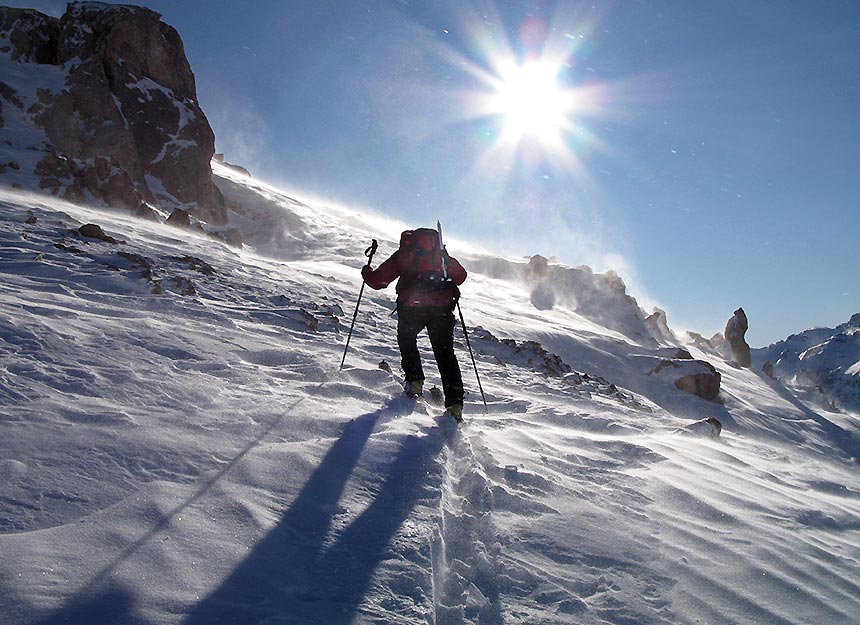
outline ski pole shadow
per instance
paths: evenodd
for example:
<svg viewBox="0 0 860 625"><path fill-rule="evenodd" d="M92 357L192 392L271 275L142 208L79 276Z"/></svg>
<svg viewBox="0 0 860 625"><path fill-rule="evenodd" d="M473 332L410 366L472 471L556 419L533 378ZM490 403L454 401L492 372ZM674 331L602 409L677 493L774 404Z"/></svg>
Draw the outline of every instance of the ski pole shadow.
<svg viewBox="0 0 860 625"><path fill-rule="evenodd" d="M114 577L122 565L131 561L137 553L159 533L170 527L172 520L210 492L217 483L259 445L283 420L289 412L303 402L303 398L298 400L279 416L271 421L268 426L233 457L230 462L209 479L187 500L160 518L149 531L131 544L92 577L89 582L59 608L36 621L36 625L56 625L72 623L86 623L94 625L129 625L143 622L135 610L136 597L133 591L118 584Z"/></svg>
<svg viewBox="0 0 860 625"><path fill-rule="evenodd" d="M376 500L336 542L332 548L324 549L338 502L368 440L380 421L412 412L412 404L395 399L388 402L378 411L360 416L345 425L338 440L334 443L279 522L217 588L195 606L184 621L184 625L218 625L267 622L326 623L348 622L379 559L378 555L416 502L415 495L423 475L413 470L417 463L442 447L442 436L414 437L407 439L388 475ZM345 588L344 594L331 594L334 588Z"/></svg>

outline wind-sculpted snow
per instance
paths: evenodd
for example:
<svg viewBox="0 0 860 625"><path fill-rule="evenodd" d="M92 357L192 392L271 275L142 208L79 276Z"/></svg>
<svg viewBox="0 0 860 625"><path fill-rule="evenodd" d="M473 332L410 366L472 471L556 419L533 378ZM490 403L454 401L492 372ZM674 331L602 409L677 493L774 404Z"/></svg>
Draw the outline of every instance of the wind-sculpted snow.
<svg viewBox="0 0 860 625"><path fill-rule="evenodd" d="M379 362L398 363L392 291L364 293L343 371L338 371L371 237L379 239L381 256L393 251L402 226L302 200L224 168L215 167L247 246L237 250L195 233L0 188L0 623L11 625L99 624L216 625L231 623L452 625L553 624L821 623L853 625L860 610L856 563L860 559L857 421L852 416L807 404L778 382L689 346L692 357L710 362L721 373L720 401L709 403L648 372L672 352L634 334L629 308L604 327L593 314L565 305L535 307L532 286L450 249L471 271L460 300L487 403L479 392L461 327L455 338L467 388L465 423L457 425L430 401L403 398L397 377L379 368ZM708 417L724 424L719 438L692 425ZM105 237L82 236L82 224L98 224ZM428 387L440 383L431 361L427 362Z"/></svg>

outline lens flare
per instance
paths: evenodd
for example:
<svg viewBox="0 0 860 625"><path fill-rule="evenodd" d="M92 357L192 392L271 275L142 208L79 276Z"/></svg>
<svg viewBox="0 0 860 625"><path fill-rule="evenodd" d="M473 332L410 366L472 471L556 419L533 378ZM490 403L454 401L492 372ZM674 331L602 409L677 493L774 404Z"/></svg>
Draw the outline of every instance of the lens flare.
<svg viewBox="0 0 860 625"><path fill-rule="evenodd" d="M540 189L558 189L560 181L573 181L564 189L575 189L578 197L593 199L600 189L592 170L595 153L612 153L611 147L597 131L597 122L610 116L615 87L601 80L586 60L594 56L591 47L599 29L600 13L589 9L587 13L561 11L550 19L527 16L516 29L504 24L489 2L487 11L464 8L460 17L462 38L455 42L432 40L432 51L444 60L451 73L445 76L447 83L455 70L464 80L455 88L445 84L436 95L449 104L443 126L468 128L471 163L463 169L463 179L507 196L509 187L531 184Z"/></svg>
<svg viewBox="0 0 860 625"><path fill-rule="evenodd" d="M573 93L560 87L557 78L558 68L540 60L530 60L521 65L509 64L502 69L496 93L492 97L490 107L493 112L503 117L505 121L503 136L507 142L518 142L524 138L533 138L546 145L550 145L558 141L563 130L569 125L568 116L573 113L574 105Z"/></svg>

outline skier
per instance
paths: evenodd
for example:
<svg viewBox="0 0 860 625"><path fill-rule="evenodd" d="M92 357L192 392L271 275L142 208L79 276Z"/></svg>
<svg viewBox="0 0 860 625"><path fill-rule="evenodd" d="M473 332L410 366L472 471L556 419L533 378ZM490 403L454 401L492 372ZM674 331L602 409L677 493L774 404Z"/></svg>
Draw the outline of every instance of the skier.
<svg viewBox="0 0 860 625"><path fill-rule="evenodd" d="M376 290L383 289L396 279L398 327L397 336L405 379L405 392L416 397L423 392L424 375L417 345L417 335L426 328L442 380L445 406L449 414L458 421L462 420L464 393L461 371L453 346L455 319L453 312L459 297L459 286L466 280L467 272L455 258L448 256L437 229L421 228L402 232L399 249L374 271L369 263L362 268L362 276L366 284Z"/></svg>

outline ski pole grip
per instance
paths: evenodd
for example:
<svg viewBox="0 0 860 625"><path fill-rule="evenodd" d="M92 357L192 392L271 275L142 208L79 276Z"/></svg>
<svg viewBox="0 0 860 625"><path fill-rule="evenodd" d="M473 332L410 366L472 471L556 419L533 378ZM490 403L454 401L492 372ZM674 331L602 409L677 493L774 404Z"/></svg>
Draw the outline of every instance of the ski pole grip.
<svg viewBox="0 0 860 625"><path fill-rule="evenodd" d="M372 239L372 245L365 250L365 255L368 259L367 266L370 266L372 258L376 251L378 247L378 242L376 239Z"/></svg>

